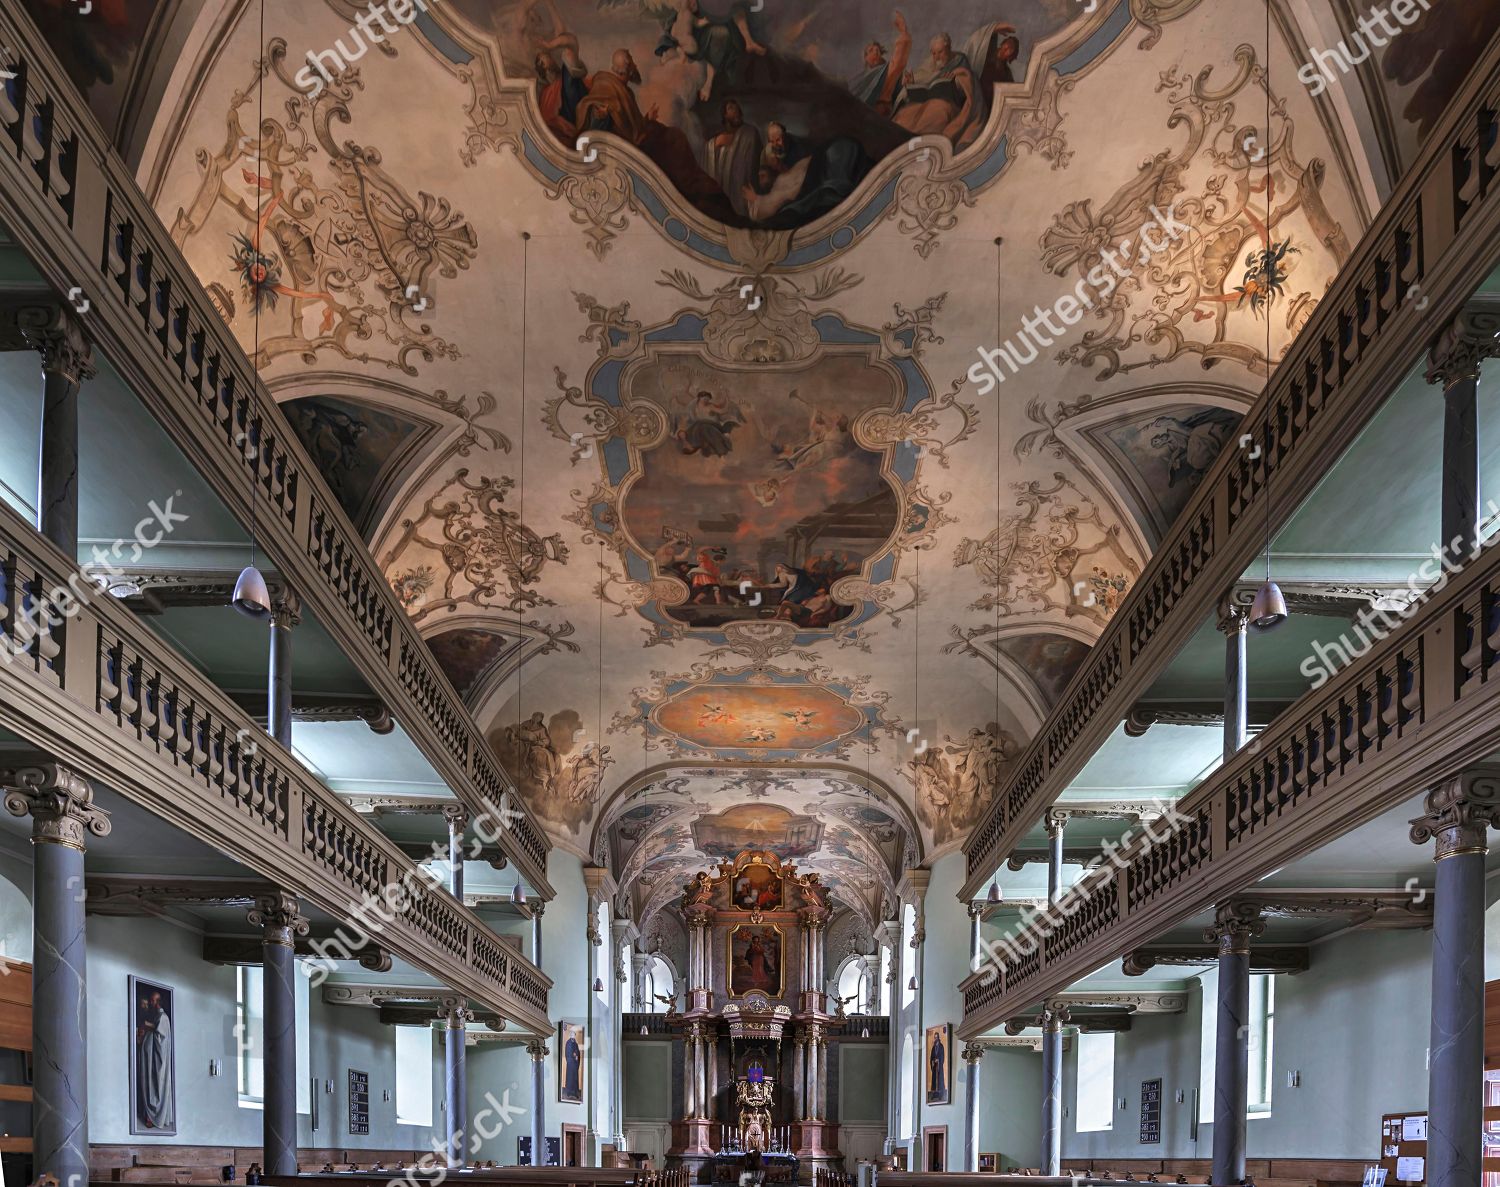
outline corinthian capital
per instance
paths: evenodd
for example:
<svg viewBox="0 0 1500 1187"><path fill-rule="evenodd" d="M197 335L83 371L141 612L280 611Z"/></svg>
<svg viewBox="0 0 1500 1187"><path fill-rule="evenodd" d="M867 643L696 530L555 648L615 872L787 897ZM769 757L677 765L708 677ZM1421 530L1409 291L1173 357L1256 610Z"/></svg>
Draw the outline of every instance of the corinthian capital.
<svg viewBox="0 0 1500 1187"><path fill-rule="evenodd" d="M527 1050L532 1060L539 1062L547 1058L549 1051L548 1043L542 1039L534 1039L527 1042Z"/></svg>
<svg viewBox="0 0 1500 1187"><path fill-rule="evenodd" d="M32 349L41 354L43 373L61 375L77 385L91 378L97 373L93 363L92 348L77 319L62 302L21 298L0 302L0 350Z"/></svg>
<svg viewBox="0 0 1500 1187"><path fill-rule="evenodd" d="M984 1056L986 1049L982 1044L966 1043L962 1050L962 1059L971 1066L977 1063Z"/></svg>
<svg viewBox="0 0 1500 1187"><path fill-rule="evenodd" d="M1421 844L1437 840L1435 861L1467 853L1483 853L1487 851L1487 834L1489 827L1500 824L1500 771L1493 769L1475 769L1433 788L1425 797L1425 813L1411 822L1410 836L1414 843Z"/></svg>
<svg viewBox="0 0 1500 1187"><path fill-rule="evenodd" d="M93 787L81 775L57 763L46 763L32 766L0 771L0 789L4 790L5 809L15 816L32 816L32 844L59 844L83 850L87 833L101 838L111 832L109 813L95 804Z"/></svg>
<svg viewBox="0 0 1500 1187"><path fill-rule="evenodd" d="M289 893L279 891L257 897L252 908L246 915L250 925L263 928L263 942L292 948L295 941L294 937L309 935L310 921L300 914L298 900Z"/></svg>
<svg viewBox="0 0 1500 1187"><path fill-rule="evenodd" d="M1219 956L1249 954L1251 939L1262 935L1266 929L1260 907L1257 903L1232 900L1220 905L1216 911L1214 925L1204 929L1204 941L1218 945Z"/></svg>
<svg viewBox="0 0 1500 1187"><path fill-rule="evenodd" d="M442 998L439 1002L438 1018L444 1021L447 1029L462 1029L475 1020L475 1012L470 1008L467 998L459 996Z"/></svg>
<svg viewBox="0 0 1500 1187"><path fill-rule="evenodd" d="M1429 366L1425 377L1429 383L1441 383L1445 389L1465 380L1477 380L1483 359L1500 357L1500 309L1483 305L1469 305L1441 333L1429 351Z"/></svg>

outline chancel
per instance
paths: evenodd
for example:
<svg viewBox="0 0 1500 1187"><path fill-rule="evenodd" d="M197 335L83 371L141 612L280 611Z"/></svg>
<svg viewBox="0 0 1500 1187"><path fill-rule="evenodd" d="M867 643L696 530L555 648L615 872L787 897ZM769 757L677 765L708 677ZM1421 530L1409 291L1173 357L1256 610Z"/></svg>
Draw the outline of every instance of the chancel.
<svg viewBox="0 0 1500 1187"><path fill-rule="evenodd" d="M673 1187L1203 1184L1209 1187L1500 1187L1500 676L1500 0L933 0L900 8L863 0L0 0L0 1187L241 1183L317 1187Z"/></svg>

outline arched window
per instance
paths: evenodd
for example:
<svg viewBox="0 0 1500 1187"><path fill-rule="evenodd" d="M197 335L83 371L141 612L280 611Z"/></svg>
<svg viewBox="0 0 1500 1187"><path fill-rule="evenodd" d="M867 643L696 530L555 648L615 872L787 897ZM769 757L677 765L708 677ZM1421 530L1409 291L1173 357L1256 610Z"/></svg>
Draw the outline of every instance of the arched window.
<svg viewBox="0 0 1500 1187"><path fill-rule="evenodd" d="M675 994L675 978L670 965L660 955L653 955L645 965L644 978L645 987L644 991L646 1011L650 1013L666 1013L668 1004L657 999L657 994L670 998Z"/></svg>
<svg viewBox="0 0 1500 1187"><path fill-rule="evenodd" d="M846 1004L845 1008L848 1013L864 1012L868 990L867 986L868 974L862 957L852 955L844 964L839 975L836 994L839 999L854 999Z"/></svg>

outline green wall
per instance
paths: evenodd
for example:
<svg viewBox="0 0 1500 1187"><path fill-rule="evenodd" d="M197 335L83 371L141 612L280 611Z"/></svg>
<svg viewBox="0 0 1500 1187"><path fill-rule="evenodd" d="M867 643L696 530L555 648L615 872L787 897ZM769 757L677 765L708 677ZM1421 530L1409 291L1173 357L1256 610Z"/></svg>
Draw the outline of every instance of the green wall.
<svg viewBox="0 0 1500 1187"><path fill-rule="evenodd" d="M624 1116L631 1122L662 1122L672 1120L672 1041L633 1039L624 1045Z"/></svg>

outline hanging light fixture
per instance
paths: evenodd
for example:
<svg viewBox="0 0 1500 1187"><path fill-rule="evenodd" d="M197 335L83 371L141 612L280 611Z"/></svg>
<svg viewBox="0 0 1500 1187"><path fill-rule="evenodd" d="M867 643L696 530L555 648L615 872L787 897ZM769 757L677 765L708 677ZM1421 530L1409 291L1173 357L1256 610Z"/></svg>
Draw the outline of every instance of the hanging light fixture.
<svg viewBox="0 0 1500 1187"><path fill-rule="evenodd" d="M918 988L918 982L914 973L909 980L907 988L912 991L916 991Z"/></svg>
<svg viewBox="0 0 1500 1187"><path fill-rule="evenodd" d="M1255 594L1249 614L1249 625L1258 632L1263 633L1273 630L1287 620L1289 615L1284 595L1271 576L1271 552L1270 443L1268 439L1264 453L1266 470L1265 499L1265 580ZM1266 225L1266 242L1262 265L1264 282L1270 281L1273 248L1270 239L1270 221L1273 216L1271 141L1272 96L1270 71L1271 41L1270 6L1268 2L1266 21L1266 57L1264 83L1266 91L1266 122L1264 132L1267 143L1260 147L1265 159L1266 190L1268 214ZM1271 325L1269 300L1266 310L1266 343L1267 389L1271 381ZM1267 282L1268 297L1271 287Z"/></svg>
<svg viewBox="0 0 1500 1187"><path fill-rule="evenodd" d="M254 350L251 361L256 382L247 401L245 430L242 434L246 460L252 468L250 476L250 563L238 576L230 604L241 614L259 620L268 618L273 610L265 577L256 565L257 538L255 472L258 467L258 453L248 433L259 381L258 375L262 295L258 287L265 269L260 252L262 208L261 174L263 166L262 149L264 134L264 82L262 78L258 93L256 198L256 228L250 263L250 280L253 284L254 328ZM265 2L261 0L260 23L260 44L263 53L265 44Z"/></svg>
<svg viewBox="0 0 1500 1187"><path fill-rule="evenodd" d="M870 1038L870 1031L868 1025L862 1027L860 1034L860 1038Z"/></svg>
<svg viewBox="0 0 1500 1187"><path fill-rule="evenodd" d="M598 993L603 993L605 988L602 978L596 977L593 987L593 992Z"/></svg>
<svg viewBox="0 0 1500 1187"><path fill-rule="evenodd" d="M1001 894L997 881L992 881L989 887L987 895L987 901L992 904L1001 902Z"/></svg>
<svg viewBox="0 0 1500 1187"><path fill-rule="evenodd" d="M642 1023L639 1033L644 1036L644 1035L648 1035L648 1027L646 1023Z"/></svg>
<svg viewBox="0 0 1500 1187"><path fill-rule="evenodd" d="M511 903L518 906L526 905L527 900L523 884L518 880L511 893Z"/></svg>

